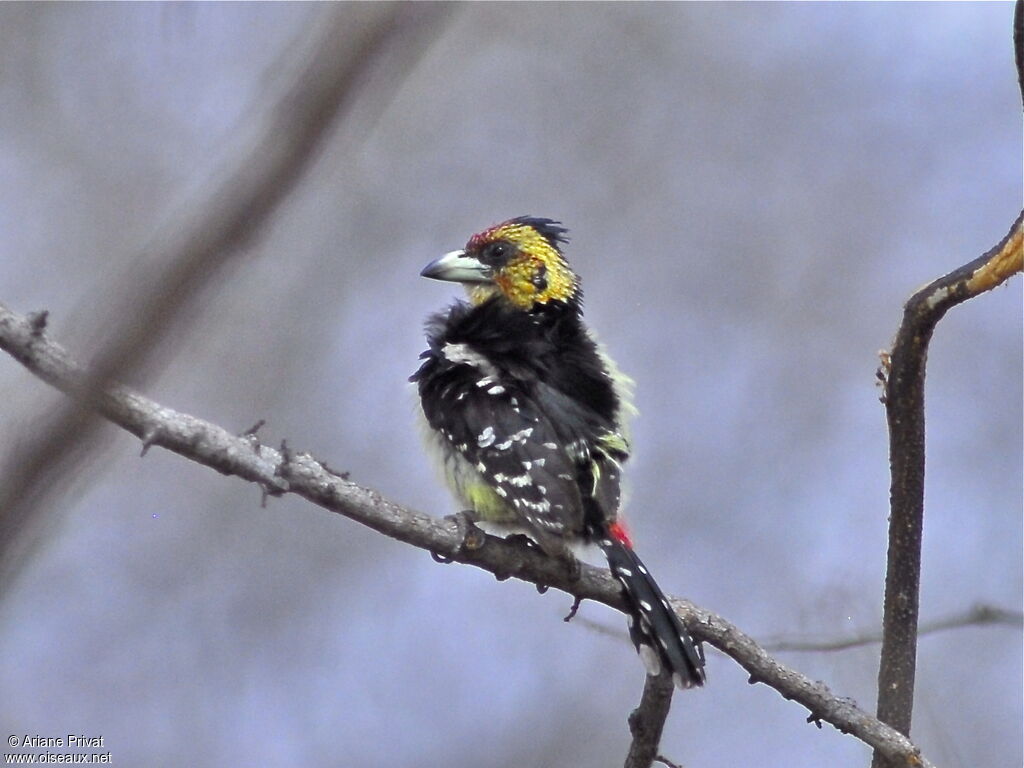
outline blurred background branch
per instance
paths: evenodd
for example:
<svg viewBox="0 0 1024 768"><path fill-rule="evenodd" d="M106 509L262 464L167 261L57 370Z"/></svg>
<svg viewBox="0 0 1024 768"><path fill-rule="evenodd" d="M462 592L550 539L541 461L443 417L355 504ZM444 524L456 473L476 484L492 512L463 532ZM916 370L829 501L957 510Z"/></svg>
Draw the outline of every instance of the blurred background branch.
<svg viewBox="0 0 1024 768"><path fill-rule="evenodd" d="M427 46L443 29L452 9L444 4L382 4L374 7L370 20L353 25L348 8L339 5L312 31L314 42L303 54L296 78L269 113L258 134L202 200L193 203L157 237L151 262L156 269L124 288L130 298L84 380L77 383L76 397L68 401L0 471L0 587L8 588L31 546L32 535L25 527L46 496L68 482L98 426L89 409L110 381L127 378L150 359L177 320L192 306L196 298L232 262L244 256L276 210L308 169L338 120L351 111L361 88L382 57L393 57L398 65L385 82L375 82L376 98L385 100L398 88Z"/></svg>
<svg viewBox="0 0 1024 768"><path fill-rule="evenodd" d="M932 621L922 622L918 630L918 637L947 630L990 625L1013 627L1019 628L1024 625L1024 615L1019 611L1009 610L983 603L979 603L960 613ZM881 631L865 631L849 637L816 639L790 637L768 638L763 643L764 648L769 651L823 652L840 651L882 642L883 637Z"/></svg>
<svg viewBox="0 0 1024 768"><path fill-rule="evenodd" d="M919 637L949 630L983 626L1001 626L1019 628L1024 626L1024 613L984 603L978 603L965 610L943 618L922 622L918 631ZM833 637L811 638L804 636L770 636L763 639L760 645L768 652L792 651L797 652L830 652L847 650L882 642L881 630L866 630L844 637ZM626 645L629 641L628 635L620 629L583 617L573 619L596 633L616 639Z"/></svg>

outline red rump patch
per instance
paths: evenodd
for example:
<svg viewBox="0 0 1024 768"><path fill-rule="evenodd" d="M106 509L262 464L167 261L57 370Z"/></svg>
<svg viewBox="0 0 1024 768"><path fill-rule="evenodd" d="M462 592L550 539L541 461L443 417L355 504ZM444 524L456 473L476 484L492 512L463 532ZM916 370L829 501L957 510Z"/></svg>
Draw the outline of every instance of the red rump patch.
<svg viewBox="0 0 1024 768"><path fill-rule="evenodd" d="M611 524L608 529L611 536L618 541L630 549L634 547L630 536L625 526L622 522L616 522Z"/></svg>

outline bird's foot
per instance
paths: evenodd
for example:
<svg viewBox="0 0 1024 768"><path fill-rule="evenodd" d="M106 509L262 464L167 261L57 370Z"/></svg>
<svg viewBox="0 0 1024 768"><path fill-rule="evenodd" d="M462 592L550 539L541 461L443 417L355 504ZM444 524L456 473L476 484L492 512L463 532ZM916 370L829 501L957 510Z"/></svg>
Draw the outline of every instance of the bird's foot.
<svg viewBox="0 0 1024 768"><path fill-rule="evenodd" d="M528 535L524 533L512 533L505 537L505 541L522 546L528 549L538 549L539 545Z"/></svg>
<svg viewBox="0 0 1024 768"><path fill-rule="evenodd" d="M453 522L456 526L458 536L460 540L459 551L475 551L483 548L486 538L486 533L475 524L479 520L479 516L474 510L464 510L457 513L446 516L445 520Z"/></svg>

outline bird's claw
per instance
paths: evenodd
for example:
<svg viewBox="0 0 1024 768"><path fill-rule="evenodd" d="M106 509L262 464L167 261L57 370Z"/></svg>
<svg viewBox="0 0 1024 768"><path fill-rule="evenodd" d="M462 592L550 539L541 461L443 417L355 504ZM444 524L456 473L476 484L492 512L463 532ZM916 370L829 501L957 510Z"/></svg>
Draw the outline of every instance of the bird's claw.
<svg viewBox="0 0 1024 768"><path fill-rule="evenodd" d="M479 518L477 514L470 510L464 510L445 517L444 519L455 524L460 542L458 551L475 551L480 549L485 545L486 535L476 524Z"/></svg>
<svg viewBox="0 0 1024 768"><path fill-rule="evenodd" d="M515 543L529 549L536 549L540 547L530 536L524 533L514 533L505 537L506 542Z"/></svg>

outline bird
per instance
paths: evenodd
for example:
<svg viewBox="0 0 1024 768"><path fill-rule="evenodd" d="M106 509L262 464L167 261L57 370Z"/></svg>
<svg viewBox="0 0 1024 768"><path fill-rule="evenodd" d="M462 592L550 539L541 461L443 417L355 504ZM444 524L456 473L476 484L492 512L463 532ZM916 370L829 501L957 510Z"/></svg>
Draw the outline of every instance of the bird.
<svg viewBox="0 0 1024 768"><path fill-rule="evenodd" d="M418 370L409 378L417 387L427 439L455 496L472 520L522 530L547 554L577 563L570 552L576 544L595 544L605 555L612 575L620 583L628 610L629 634L649 676L668 674L681 689L703 686L705 679L703 647L692 637L637 554L619 512L622 467L631 453L626 421L633 410L630 398L632 381L622 374L584 322L580 279L564 255L569 233L559 220L520 215L472 235L463 249L444 254L422 269L422 277L463 284L468 301L457 301L426 320L427 347Z"/></svg>

